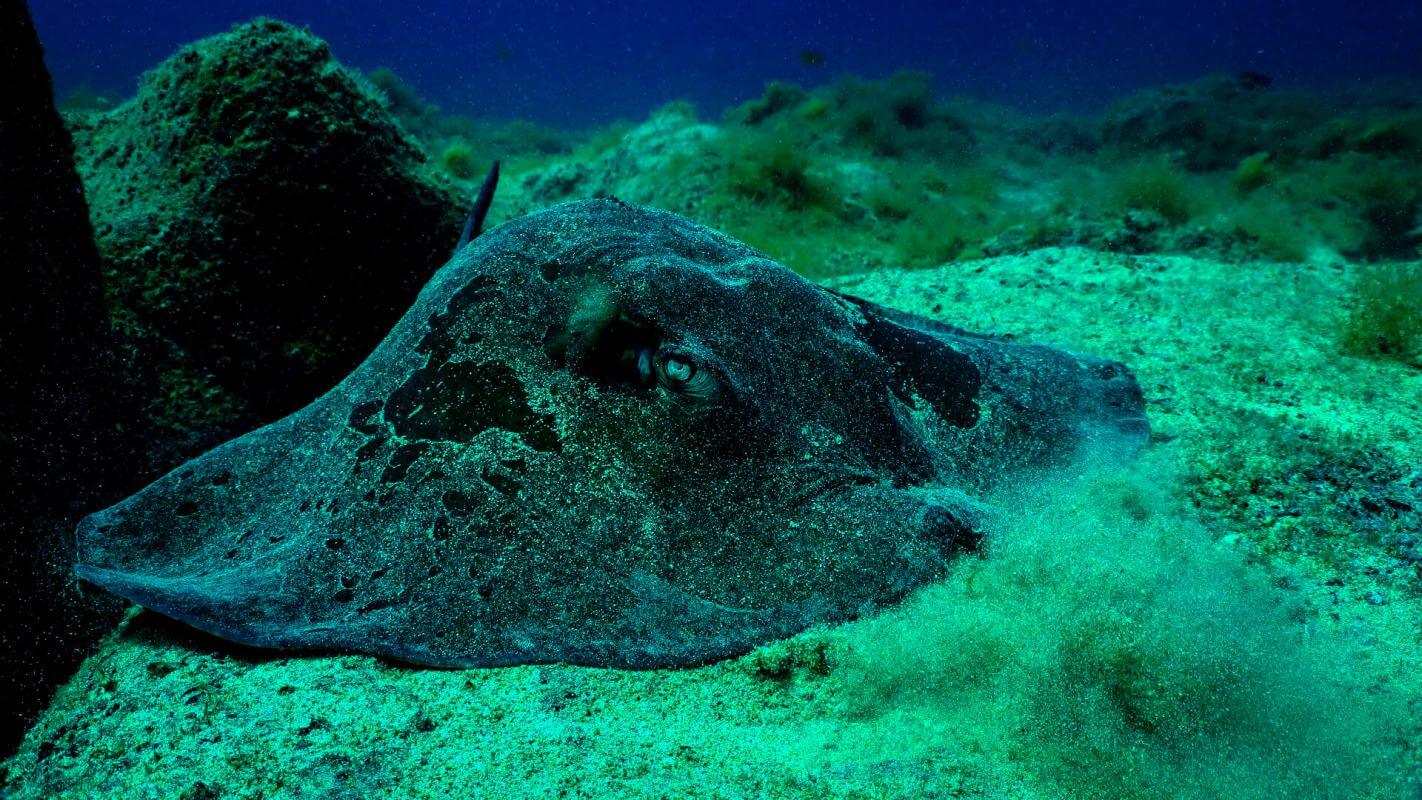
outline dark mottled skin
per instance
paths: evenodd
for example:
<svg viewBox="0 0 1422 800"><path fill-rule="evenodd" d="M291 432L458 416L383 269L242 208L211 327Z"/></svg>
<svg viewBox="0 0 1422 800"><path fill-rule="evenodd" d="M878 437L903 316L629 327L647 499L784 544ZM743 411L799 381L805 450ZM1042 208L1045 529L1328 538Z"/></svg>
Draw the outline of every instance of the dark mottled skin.
<svg viewBox="0 0 1422 800"><path fill-rule="evenodd" d="M687 665L725 657L816 623L852 618L942 574L956 555L976 545L974 494L1019 468L1050 466L1096 436L1136 447L1147 435L1140 392L1121 364L960 332L814 286L744 244L672 214L600 200L566 205L509 222L456 254L371 357L335 389L300 412L216 449L81 525L79 575L137 602L230 639L266 646L340 648L436 665L492 665L560 661L626 667Z"/></svg>

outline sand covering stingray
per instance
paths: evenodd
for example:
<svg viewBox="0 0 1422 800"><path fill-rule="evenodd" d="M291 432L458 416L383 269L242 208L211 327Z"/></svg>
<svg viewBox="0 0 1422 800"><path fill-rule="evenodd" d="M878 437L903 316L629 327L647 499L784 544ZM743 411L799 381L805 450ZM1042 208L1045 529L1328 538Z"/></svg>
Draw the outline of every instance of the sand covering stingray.
<svg viewBox="0 0 1422 800"><path fill-rule="evenodd" d="M561 206L509 222L458 251L365 364L305 409L203 455L79 526L79 575L138 603L232 640L265 646L341 648L436 665L490 665L559 661L628 667L694 664L732 655L816 623L854 617L941 575L956 554L976 546L974 494L1016 471L1065 461L1090 439L1136 447L1148 435L1138 385L1119 363L959 331L816 287L752 248L674 214L595 199Z"/></svg>

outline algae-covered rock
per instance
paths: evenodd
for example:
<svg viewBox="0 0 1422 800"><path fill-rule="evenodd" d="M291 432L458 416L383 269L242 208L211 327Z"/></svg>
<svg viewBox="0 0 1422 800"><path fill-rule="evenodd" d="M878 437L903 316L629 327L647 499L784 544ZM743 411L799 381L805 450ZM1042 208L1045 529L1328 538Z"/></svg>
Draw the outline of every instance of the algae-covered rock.
<svg viewBox="0 0 1422 800"><path fill-rule="evenodd" d="M1302 137L1329 115L1315 97L1270 91L1267 78L1249 75L1218 74L1189 83L1166 86L1137 93L1117 103L1101 122L1103 141L1129 152L1179 152L1184 166L1196 170L1233 168L1242 158L1261 152L1292 154L1302 149Z"/></svg>
<svg viewBox="0 0 1422 800"><path fill-rule="evenodd" d="M722 129L697 119L694 109L684 103L672 103L657 110L645 121L627 132L603 150L586 158L555 162L524 174L512 189L513 196L504 198L507 207L524 213L571 200L607 196L684 213L696 205L710 188L710 177L705 173L715 164L705 164L707 147L722 137ZM678 180L669 180L675 166L687 167L675 171Z"/></svg>
<svg viewBox="0 0 1422 800"><path fill-rule="evenodd" d="M109 303L151 385L151 413L182 452L289 411L335 382L377 342L444 257L458 236L463 204L452 189L428 176L421 152L395 123L373 88L334 60L326 44L302 30L272 20L259 20L186 47L144 77L137 96L111 112L75 120L80 168L90 195Z"/></svg>

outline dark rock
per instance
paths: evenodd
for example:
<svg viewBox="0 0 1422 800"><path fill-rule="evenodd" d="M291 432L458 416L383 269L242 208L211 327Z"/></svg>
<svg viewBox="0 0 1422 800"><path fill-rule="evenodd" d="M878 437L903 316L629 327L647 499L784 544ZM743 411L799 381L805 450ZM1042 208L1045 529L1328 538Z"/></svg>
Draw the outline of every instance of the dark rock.
<svg viewBox="0 0 1422 800"><path fill-rule="evenodd" d="M1107 251L1134 254L1153 253L1192 252L1218 245L1207 232L1194 225L1173 225L1157 212L1145 209L1132 209L1108 220L1077 219L1068 240L1073 244Z"/></svg>
<svg viewBox="0 0 1422 800"><path fill-rule="evenodd" d="M1025 226L1017 225L1008 228L986 240L981 246L984 256L991 257L1023 254L1041 245L1037 236Z"/></svg>
<svg viewBox="0 0 1422 800"><path fill-rule="evenodd" d="M130 415L129 394L110 345L99 279L99 265L83 191L73 163L73 145L56 110L41 47L24 1L0 3L0 166L0 260L6 282L0 298L0 536L0 753L15 746L27 720L46 703L54 685L66 678L91 643L116 621L117 605L79 596L62 564L71 558L67 532L82 510L113 501L116 475L122 490L135 488L123 479L129 443L120 426Z"/></svg>

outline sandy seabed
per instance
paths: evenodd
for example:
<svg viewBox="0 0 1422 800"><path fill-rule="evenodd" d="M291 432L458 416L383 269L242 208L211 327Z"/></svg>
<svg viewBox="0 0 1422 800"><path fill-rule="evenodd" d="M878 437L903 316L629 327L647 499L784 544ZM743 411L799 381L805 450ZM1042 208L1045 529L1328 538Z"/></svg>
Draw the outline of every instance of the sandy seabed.
<svg viewBox="0 0 1422 800"><path fill-rule="evenodd" d="M947 323L1121 359L1140 377L1155 434L1140 462L1119 472L1090 465L1016 499L1016 510L994 525L988 552L886 613L766 646L742 658L698 669L634 672L558 666L452 671L406 668L363 656L285 656L238 650L145 613L132 616L66 686L5 768L6 797L27 798L608 797L646 798L1133 797L1399 797L1418 775L1419 576L1406 531L1418 523L1408 500L1422 495L1422 373L1400 362L1340 356L1336 338L1350 267L1342 263L1227 263L1181 256L1136 256L1046 248L1029 254L837 278L834 287Z"/></svg>

